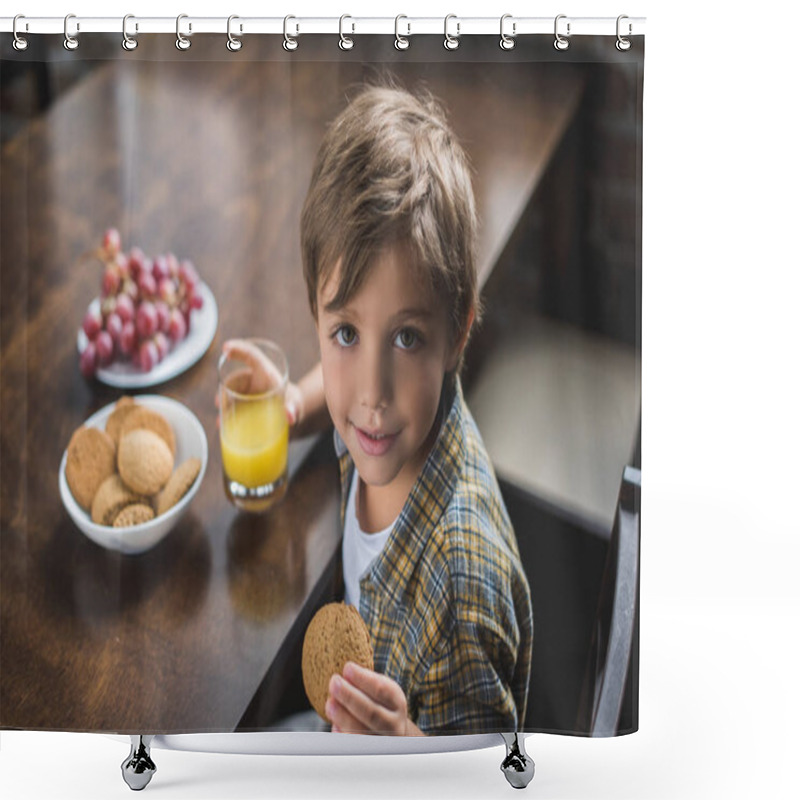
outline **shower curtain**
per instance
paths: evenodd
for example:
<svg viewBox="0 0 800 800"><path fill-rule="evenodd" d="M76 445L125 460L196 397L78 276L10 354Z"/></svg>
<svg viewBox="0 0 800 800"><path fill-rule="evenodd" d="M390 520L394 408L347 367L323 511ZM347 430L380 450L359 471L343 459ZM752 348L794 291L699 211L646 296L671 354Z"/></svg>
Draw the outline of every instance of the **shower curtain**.
<svg viewBox="0 0 800 800"><path fill-rule="evenodd" d="M136 733L345 729L313 705L303 653L308 628L320 608L348 600L345 526L358 523L362 540L386 533L362 577L359 611L373 660L368 671L396 690L405 718L424 735L520 731L613 736L638 729L638 641L641 310L641 191L643 40L619 50L613 36L574 36L564 50L549 36L516 37L512 47L498 47L498 36L463 36L451 50L437 36L411 36L404 50L392 36L352 35L349 49L332 35L244 36L241 48L227 48L224 34L195 35L185 50L168 34L142 35L136 49L122 49L119 34L83 34L72 51L56 36L34 37L19 51L2 35L0 134L0 405L0 728ZM445 143L434 160L412 129L413 153L390 148L389 155L425 172L420 196L440 242L459 250L463 243L431 196L453 188L435 169L463 152L477 222L470 250L482 313L469 332L459 376L436 396L421 460L387 522L347 508L370 490L392 483L368 472L382 456L379 430L360 453L357 434L335 423L347 373L326 360L331 341L368 350L368 332L381 330L381 354L400 374L432 344L424 326L392 328L385 311L408 293L434 298L430 316L448 325L452 276L431 283L403 259L389 284L378 227L353 242L351 205L320 201L331 221L320 246L370 256L343 309L351 316L326 338L320 322L336 311L312 307L303 210L319 179L314 166L348 109L372 87L434 105ZM295 386L322 361L328 424L308 435L291 434L286 495L265 513L238 509L229 498L217 419L218 365L224 343L241 336L267 338L282 347ZM399 398L425 394L406 379L383 392L388 424L418 425ZM362 174L332 160L337 180L357 183ZM390 245L411 237L410 215L402 216ZM462 262L448 249L442 263ZM389 213L376 199L373 216ZM368 153L357 170L375 166Z"/></svg>

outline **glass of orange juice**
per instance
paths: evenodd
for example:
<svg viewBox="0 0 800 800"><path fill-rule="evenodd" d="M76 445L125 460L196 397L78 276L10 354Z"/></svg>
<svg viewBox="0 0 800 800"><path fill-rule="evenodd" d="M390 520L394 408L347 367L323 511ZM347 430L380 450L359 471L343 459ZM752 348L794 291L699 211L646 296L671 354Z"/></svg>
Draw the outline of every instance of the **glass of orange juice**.
<svg viewBox="0 0 800 800"><path fill-rule="evenodd" d="M267 510L279 502L285 494L288 482L288 448L289 430L284 401L288 378L288 363L285 355L279 346L267 339L246 339L249 346L256 349L259 363L267 378L256 393L252 392L252 365L223 352L218 365L219 381L220 436L224 486L227 497L236 506L244 510L258 512Z"/></svg>

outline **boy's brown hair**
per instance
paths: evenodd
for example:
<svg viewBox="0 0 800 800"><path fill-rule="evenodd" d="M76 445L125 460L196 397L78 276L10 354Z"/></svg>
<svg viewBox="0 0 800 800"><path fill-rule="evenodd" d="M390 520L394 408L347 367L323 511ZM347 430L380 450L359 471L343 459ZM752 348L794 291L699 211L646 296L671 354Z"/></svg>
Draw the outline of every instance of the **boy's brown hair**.
<svg viewBox="0 0 800 800"><path fill-rule="evenodd" d="M304 273L312 313L318 318L317 289L325 284L341 258L338 291L331 304L334 309L345 305L360 287L379 252L388 245L407 245L414 258L415 279L427 280L448 311L448 327L452 343L463 337L471 309L480 318L476 263L477 218L468 160L447 122L443 109L427 91L416 96L393 85L364 87L331 124L318 151L301 218L301 247Z"/></svg>

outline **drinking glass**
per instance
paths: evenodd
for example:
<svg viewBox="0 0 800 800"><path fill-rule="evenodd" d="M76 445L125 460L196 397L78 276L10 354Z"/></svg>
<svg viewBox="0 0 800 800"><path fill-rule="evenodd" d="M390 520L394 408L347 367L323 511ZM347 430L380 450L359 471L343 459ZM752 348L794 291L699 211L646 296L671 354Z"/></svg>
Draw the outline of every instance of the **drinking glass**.
<svg viewBox="0 0 800 800"><path fill-rule="evenodd" d="M256 352L261 367L268 377L268 390L255 393L251 391L252 364L223 353L218 364L219 382L220 435L224 486L227 497L237 507L247 511L259 512L268 510L280 501L286 493L288 482L288 422L285 410L285 394L288 381L288 363L285 355L278 345L265 339L250 338L245 340Z"/></svg>

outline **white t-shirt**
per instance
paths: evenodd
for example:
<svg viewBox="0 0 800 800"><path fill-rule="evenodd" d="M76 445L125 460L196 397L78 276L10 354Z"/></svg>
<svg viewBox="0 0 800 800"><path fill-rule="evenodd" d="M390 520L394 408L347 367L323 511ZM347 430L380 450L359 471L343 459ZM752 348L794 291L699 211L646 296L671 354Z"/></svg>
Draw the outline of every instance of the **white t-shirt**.
<svg viewBox="0 0 800 800"><path fill-rule="evenodd" d="M393 529L394 522L384 530L373 533L364 532L361 528L356 513L357 490L360 482L357 470L354 468L352 482L345 514L343 541L343 573L345 589L345 602L353 605L356 609L360 609L360 581L374 560L382 551Z"/></svg>

